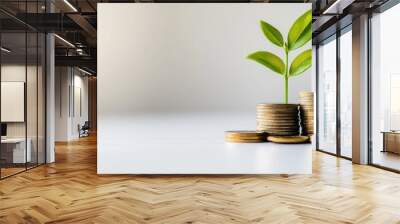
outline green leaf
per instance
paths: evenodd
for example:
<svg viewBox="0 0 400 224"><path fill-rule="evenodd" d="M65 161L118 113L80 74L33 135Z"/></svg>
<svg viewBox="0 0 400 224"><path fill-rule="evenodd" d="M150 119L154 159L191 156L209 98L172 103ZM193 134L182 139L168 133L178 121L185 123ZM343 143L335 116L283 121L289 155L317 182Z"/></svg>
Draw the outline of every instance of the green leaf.
<svg viewBox="0 0 400 224"><path fill-rule="evenodd" d="M292 62L290 67L289 74L290 77L294 76L299 75L307 70L311 67L312 63L312 50L310 49L299 54Z"/></svg>
<svg viewBox="0 0 400 224"><path fill-rule="evenodd" d="M261 20L260 22L261 28L266 38L274 44L280 47L282 47L284 43L283 37L279 30L274 27L268 23L266 22Z"/></svg>
<svg viewBox="0 0 400 224"><path fill-rule="evenodd" d="M291 51L301 47L306 43L311 40L312 36L312 30L311 26L312 22L312 14L311 10L308 10L308 11L299 17L293 24L289 31L288 36L288 47L289 51Z"/></svg>
<svg viewBox="0 0 400 224"><path fill-rule="evenodd" d="M275 72L284 75L285 73L285 65L281 58L274 54L266 51L259 51L257 52L256 52L247 56L248 59L255 61L261 64Z"/></svg>

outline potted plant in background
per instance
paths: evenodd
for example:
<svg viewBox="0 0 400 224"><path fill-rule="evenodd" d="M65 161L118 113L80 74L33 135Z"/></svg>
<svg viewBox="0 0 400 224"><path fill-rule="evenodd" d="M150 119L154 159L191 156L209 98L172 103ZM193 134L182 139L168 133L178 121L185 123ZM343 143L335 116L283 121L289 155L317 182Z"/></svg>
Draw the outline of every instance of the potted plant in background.
<svg viewBox="0 0 400 224"><path fill-rule="evenodd" d="M282 49L284 55L284 59L269 51L257 51L247 56L248 59L255 61L282 77L284 81L284 104L257 104L257 129L264 131L272 135L297 135L299 131L298 108L298 104L288 104L289 86L289 78L300 75L309 69L312 64L312 49L306 49L297 55L291 62L289 67L289 54L295 50L302 47L312 39L312 31L311 27L312 21L312 12L309 10L295 20L292 25L285 40L279 30L272 25L264 21L260 21L261 29L267 39L273 44Z"/></svg>

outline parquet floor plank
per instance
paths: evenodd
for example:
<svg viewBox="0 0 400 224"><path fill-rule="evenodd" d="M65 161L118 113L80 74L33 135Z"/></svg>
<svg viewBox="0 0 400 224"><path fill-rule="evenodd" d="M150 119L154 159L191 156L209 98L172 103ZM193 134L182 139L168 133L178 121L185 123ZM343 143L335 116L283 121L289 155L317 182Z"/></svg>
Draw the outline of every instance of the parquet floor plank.
<svg viewBox="0 0 400 224"><path fill-rule="evenodd" d="M174 224L179 223L193 224L238 223L325 223L366 223L381 224L400 223L400 175L372 167L355 165L348 161L318 152L313 152L313 175L155 175L96 175L96 138L92 136L78 141L56 144L56 163L39 167L7 179L0 181L0 224L29 223L114 223Z"/></svg>

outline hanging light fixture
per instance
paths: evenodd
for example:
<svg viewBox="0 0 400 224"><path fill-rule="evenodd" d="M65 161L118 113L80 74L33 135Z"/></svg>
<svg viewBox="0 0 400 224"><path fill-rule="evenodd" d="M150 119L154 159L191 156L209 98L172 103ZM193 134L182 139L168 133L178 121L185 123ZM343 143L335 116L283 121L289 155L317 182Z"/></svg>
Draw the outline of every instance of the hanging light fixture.
<svg viewBox="0 0 400 224"><path fill-rule="evenodd" d="M1 47L1 49L0 47L1 51L8 53L9 53L12 51L4 47Z"/></svg>
<svg viewBox="0 0 400 224"><path fill-rule="evenodd" d="M67 0L63 0L65 4L69 6L69 8L71 8L74 12L78 12L78 10Z"/></svg>
<svg viewBox="0 0 400 224"><path fill-rule="evenodd" d="M69 46L73 48L75 48L75 45L70 42L62 37L56 34L54 34L54 36Z"/></svg>
<svg viewBox="0 0 400 224"><path fill-rule="evenodd" d="M94 75L88 71L85 70L79 67L78 66L78 70L85 74L86 74L90 76Z"/></svg>

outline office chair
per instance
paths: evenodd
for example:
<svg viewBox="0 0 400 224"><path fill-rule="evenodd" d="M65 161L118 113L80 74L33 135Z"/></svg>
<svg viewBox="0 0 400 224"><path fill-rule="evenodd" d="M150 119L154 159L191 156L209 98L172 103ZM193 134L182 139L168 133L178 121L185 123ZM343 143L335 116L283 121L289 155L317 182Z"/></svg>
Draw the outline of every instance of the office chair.
<svg viewBox="0 0 400 224"><path fill-rule="evenodd" d="M79 138L83 137L87 137L89 134L90 124L89 126L89 121L85 121L85 122L80 128L80 125L78 125L79 133Z"/></svg>

